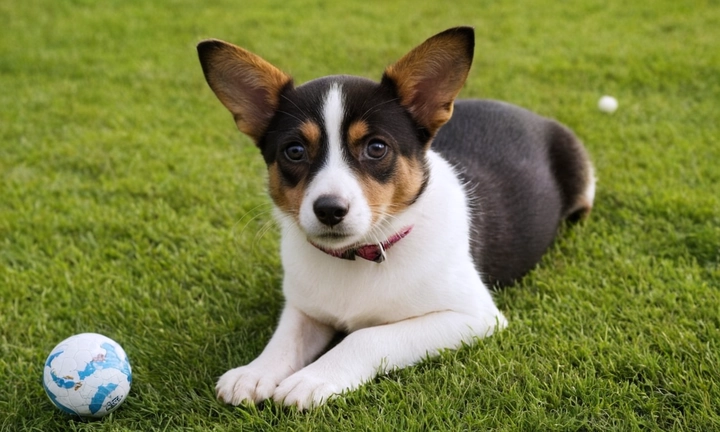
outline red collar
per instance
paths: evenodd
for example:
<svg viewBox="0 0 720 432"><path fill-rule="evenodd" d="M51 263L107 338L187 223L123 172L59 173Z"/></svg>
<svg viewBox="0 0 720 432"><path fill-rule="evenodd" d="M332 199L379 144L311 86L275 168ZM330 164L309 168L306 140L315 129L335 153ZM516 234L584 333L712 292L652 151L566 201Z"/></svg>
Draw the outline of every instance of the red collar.
<svg viewBox="0 0 720 432"><path fill-rule="evenodd" d="M329 255L339 258L350 260L355 260L356 255L364 259L378 263L382 263L386 258L385 251L409 234L413 227L412 225L404 228L390 237L386 240L380 243L363 245L340 250L329 249L309 241L313 246Z"/></svg>

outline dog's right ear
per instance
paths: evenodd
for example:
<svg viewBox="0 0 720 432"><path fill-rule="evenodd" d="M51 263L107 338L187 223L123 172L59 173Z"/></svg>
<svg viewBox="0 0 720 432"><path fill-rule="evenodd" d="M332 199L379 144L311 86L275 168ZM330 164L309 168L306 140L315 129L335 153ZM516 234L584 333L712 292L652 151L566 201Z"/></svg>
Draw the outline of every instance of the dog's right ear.
<svg viewBox="0 0 720 432"><path fill-rule="evenodd" d="M279 104L280 94L285 87L292 84L293 79L260 57L242 48L220 40L206 40L199 43L197 47L199 57L206 80L217 97L233 115L239 130L249 136L257 143L265 132Z"/></svg>
<svg viewBox="0 0 720 432"><path fill-rule="evenodd" d="M472 63L474 50L474 30L470 27L456 27L437 34L412 50L394 64L386 68L382 82L390 82L394 85L401 103L409 112L418 124L426 130L431 137L435 135L439 128L449 120L453 111L453 104L467 77Z"/></svg>

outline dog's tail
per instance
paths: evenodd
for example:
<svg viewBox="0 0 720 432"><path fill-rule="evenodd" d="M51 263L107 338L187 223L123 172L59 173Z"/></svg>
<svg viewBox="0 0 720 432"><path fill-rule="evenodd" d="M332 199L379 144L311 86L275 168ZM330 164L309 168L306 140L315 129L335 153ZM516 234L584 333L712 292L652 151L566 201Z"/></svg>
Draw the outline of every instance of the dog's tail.
<svg viewBox="0 0 720 432"><path fill-rule="evenodd" d="M596 181L594 169L588 154L580 140L566 127L554 121L548 130L550 146L549 150L552 170L561 191L563 202L562 215L565 220L575 222L586 218L592 210L595 194L595 187Z"/></svg>

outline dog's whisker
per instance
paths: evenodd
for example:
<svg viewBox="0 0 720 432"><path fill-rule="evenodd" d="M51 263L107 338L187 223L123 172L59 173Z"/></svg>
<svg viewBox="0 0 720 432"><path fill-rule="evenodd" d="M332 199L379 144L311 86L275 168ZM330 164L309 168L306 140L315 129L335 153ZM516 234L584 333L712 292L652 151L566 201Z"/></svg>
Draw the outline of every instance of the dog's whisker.
<svg viewBox="0 0 720 432"><path fill-rule="evenodd" d="M244 213L243 214L236 222L236 224L242 222L243 219L257 210L264 207L272 207L272 203L268 202L264 202L257 205Z"/></svg>
<svg viewBox="0 0 720 432"><path fill-rule="evenodd" d="M253 244L253 248L257 246L257 245L265 234L272 228L274 227L275 223L274 219L269 219L271 220L266 221L258 230L255 236Z"/></svg>
<svg viewBox="0 0 720 432"><path fill-rule="evenodd" d="M272 210L266 210L258 213L251 218L245 223L240 231L239 235L242 235L251 223L255 220L265 215L273 213L272 212ZM234 226L236 226L242 221L242 217L240 220L238 220Z"/></svg>
<svg viewBox="0 0 720 432"><path fill-rule="evenodd" d="M399 98L396 98L388 100L376 104L368 108L361 116L361 120L366 120L368 116L378 111L381 106L390 103L394 102L399 100Z"/></svg>
<svg viewBox="0 0 720 432"><path fill-rule="evenodd" d="M276 112L281 113L287 115L296 119L300 121L300 122L304 122L306 120L304 119L299 117L291 113L284 111L279 110Z"/></svg>
<svg viewBox="0 0 720 432"><path fill-rule="evenodd" d="M309 117L305 111L301 108L292 100L285 95L281 93L281 97L289 102L297 108L301 113L307 117Z"/></svg>

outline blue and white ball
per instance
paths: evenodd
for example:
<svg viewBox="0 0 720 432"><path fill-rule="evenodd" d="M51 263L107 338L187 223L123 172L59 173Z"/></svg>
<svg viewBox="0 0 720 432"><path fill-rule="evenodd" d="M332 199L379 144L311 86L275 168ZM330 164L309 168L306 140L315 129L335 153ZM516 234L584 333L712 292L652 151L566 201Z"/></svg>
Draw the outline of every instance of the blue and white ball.
<svg viewBox="0 0 720 432"><path fill-rule="evenodd" d="M67 413L84 417L101 417L117 409L129 394L132 378L131 368L126 354L120 345L108 337L93 333L84 333L69 337L60 343L52 350L45 363L43 375L44 388L51 401L59 408Z"/></svg>

